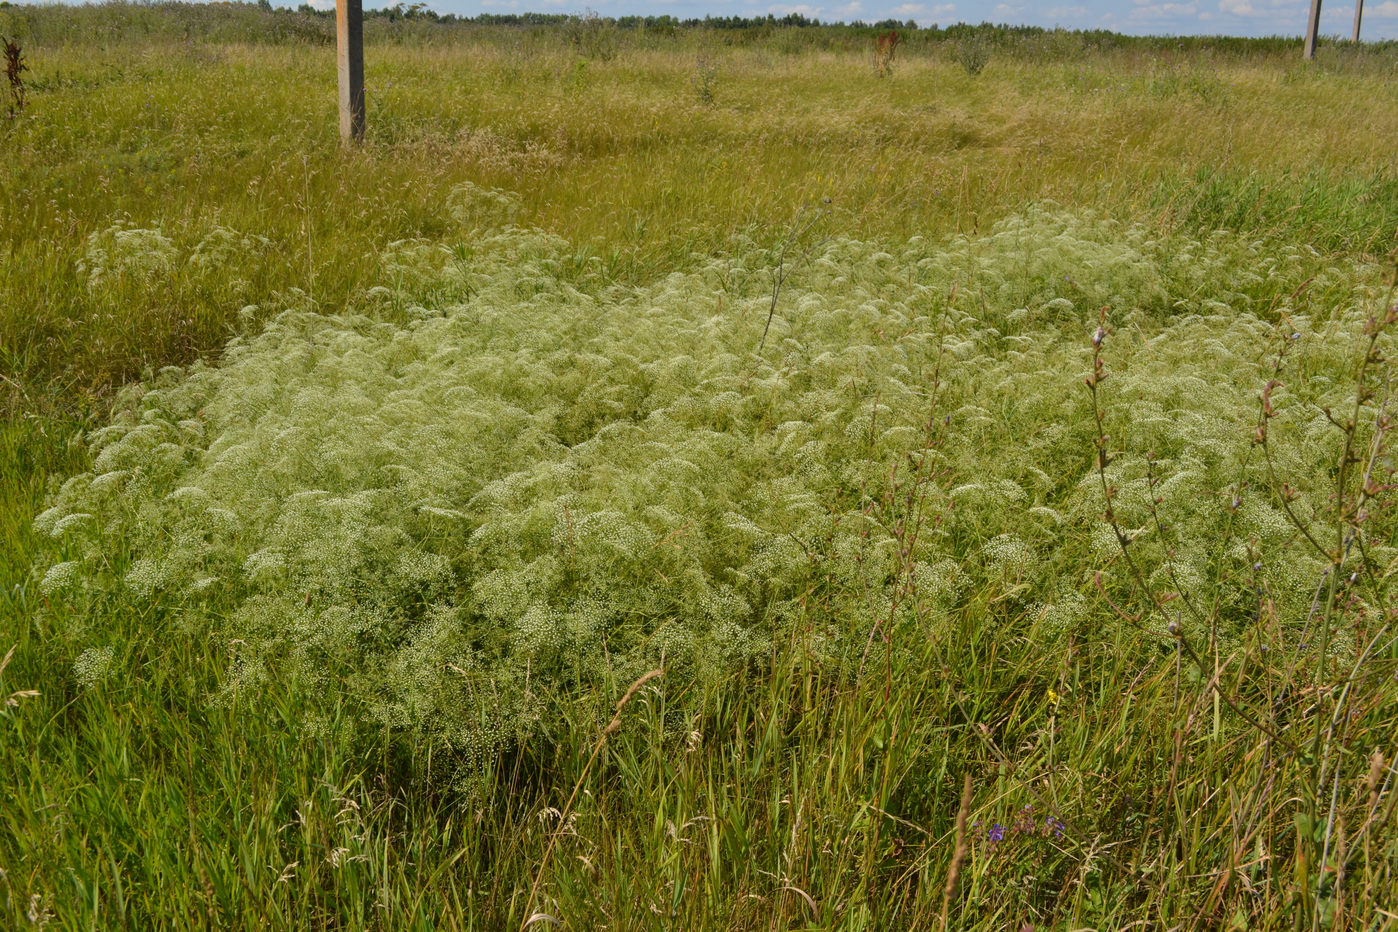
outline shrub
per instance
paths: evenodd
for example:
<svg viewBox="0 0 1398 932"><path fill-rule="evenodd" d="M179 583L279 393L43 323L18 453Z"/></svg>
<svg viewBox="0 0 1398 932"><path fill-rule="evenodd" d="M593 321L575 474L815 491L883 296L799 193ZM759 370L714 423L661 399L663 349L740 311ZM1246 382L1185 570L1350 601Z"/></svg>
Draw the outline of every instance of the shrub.
<svg viewBox="0 0 1398 932"><path fill-rule="evenodd" d="M989 44L978 35L958 41L956 45L956 55L958 61L967 73L972 76L979 75L989 63L991 55Z"/></svg>
<svg viewBox="0 0 1398 932"><path fill-rule="evenodd" d="M602 18L596 11L588 10L582 16L575 15L568 18L564 25L564 33L568 41L578 53L586 59L602 61L610 61L616 57L619 51L621 38L614 20Z"/></svg>
<svg viewBox="0 0 1398 932"><path fill-rule="evenodd" d="M696 61L695 68L691 76L691 84L700 103L707 106L713 104L719 69L717 62L708 55L700 55Z"/></svg>

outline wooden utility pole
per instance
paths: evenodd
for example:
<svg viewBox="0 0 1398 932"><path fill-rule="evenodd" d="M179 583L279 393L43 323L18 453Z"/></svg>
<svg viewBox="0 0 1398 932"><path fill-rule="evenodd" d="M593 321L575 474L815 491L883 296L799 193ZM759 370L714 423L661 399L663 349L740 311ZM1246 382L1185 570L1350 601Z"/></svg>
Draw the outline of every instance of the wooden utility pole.
<svg viewBox="0 0 1398 932"><path fill-rule="evenodd" d="M337 0L337 48L340 132L343 143L354 143L362 140L365 128L365 102L363 80L363 23L362 0Z"/></svg>
<svg viewBox="0 0 1398 932"><path fill-rule="evenodd" d="M1311 0L1308 28L1304 44L1303 59L1308 60L1314 60L1319 28L1322 0Z"/></svg>
<svg viewBox="0 0 1398 932"><path fill-rule="evenodd" d="M1353 42L1357 44L1360 40L1360 35L1363 7L1363 0L1356 0L1356 5L1353 29Z"/></svg>

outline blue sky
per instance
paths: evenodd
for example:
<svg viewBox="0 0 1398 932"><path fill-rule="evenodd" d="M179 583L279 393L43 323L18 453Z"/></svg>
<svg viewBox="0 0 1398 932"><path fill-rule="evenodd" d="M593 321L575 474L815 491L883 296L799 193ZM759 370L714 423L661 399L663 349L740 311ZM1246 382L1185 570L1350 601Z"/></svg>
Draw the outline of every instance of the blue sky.
<svg viewBox="0 0 1398 932"><path fill-rule="evenodd" d="M1310 0L988 0L788 0L774 3L763 0L671 0L647 3L641 0L428 0L437 12L473 15L483 12L582 12L585 7L610 16L632 14L670 14L684 18L711 15L760 15L796 12L826 20L914 19L922 25L988 21L1072 28L1103 28L1134 34L1302 35ZM1398 38L1398 0L1365 0L1363 39ZM1322 34L1350 36L1356 0L1332 0L1322 6ZM373 6L387 5L385 0L367 0Z"/></svg>

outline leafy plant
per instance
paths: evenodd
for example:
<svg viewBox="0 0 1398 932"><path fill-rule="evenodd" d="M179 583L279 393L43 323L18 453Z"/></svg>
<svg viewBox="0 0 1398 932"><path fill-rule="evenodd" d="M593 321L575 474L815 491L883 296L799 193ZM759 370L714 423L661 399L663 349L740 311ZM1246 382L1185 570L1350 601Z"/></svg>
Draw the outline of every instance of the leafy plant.
<svg viewBox="0 0 1398 932"><path fill-rule="evenodd" d="M620 35L614 21L601 17L595 10L588 10L581 15L570 16L564 26L564 33L568 41L577 52L586 59L606 62L616 58L620 48Z"/></svg>
<svg viewBox="0 0 1398 932"><path fill-rule="evenodd" d="M975 76L979 75L989 63L991 56L990 44L982 36L976 35L957 41L955 48L957 61L961 65L968 75Z"/></svg>
<svg viewBox="0 0 1398 932"><path fill-rule="evenodd" d="M697 59L694 70L690 78L690 82L700 103L707 106L714 103L714 93L718 83L719 67L717 61L710 56L701 54Z"/></svg>

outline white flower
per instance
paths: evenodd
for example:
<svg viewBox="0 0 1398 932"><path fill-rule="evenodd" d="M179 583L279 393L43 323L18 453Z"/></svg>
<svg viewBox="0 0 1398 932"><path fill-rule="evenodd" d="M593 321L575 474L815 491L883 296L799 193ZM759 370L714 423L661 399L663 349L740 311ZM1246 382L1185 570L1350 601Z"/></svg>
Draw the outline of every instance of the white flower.
<svg viewBox="0 0 1398 932"><path fill-rule="evenodd" d="M99 648L89 648L83 651L76 660L73 667L73 674L79 685L89 689L105 678L109 670L114 650L109 646Z"/></svg>
<svg viewBox="0 0 1398 932"><path fill-rule="evenodd" d="M76 561L67 561L56 564L49 568L39 583L39 589L44 595L49 595L72 586L79 578L80 563Z"/></svg>

